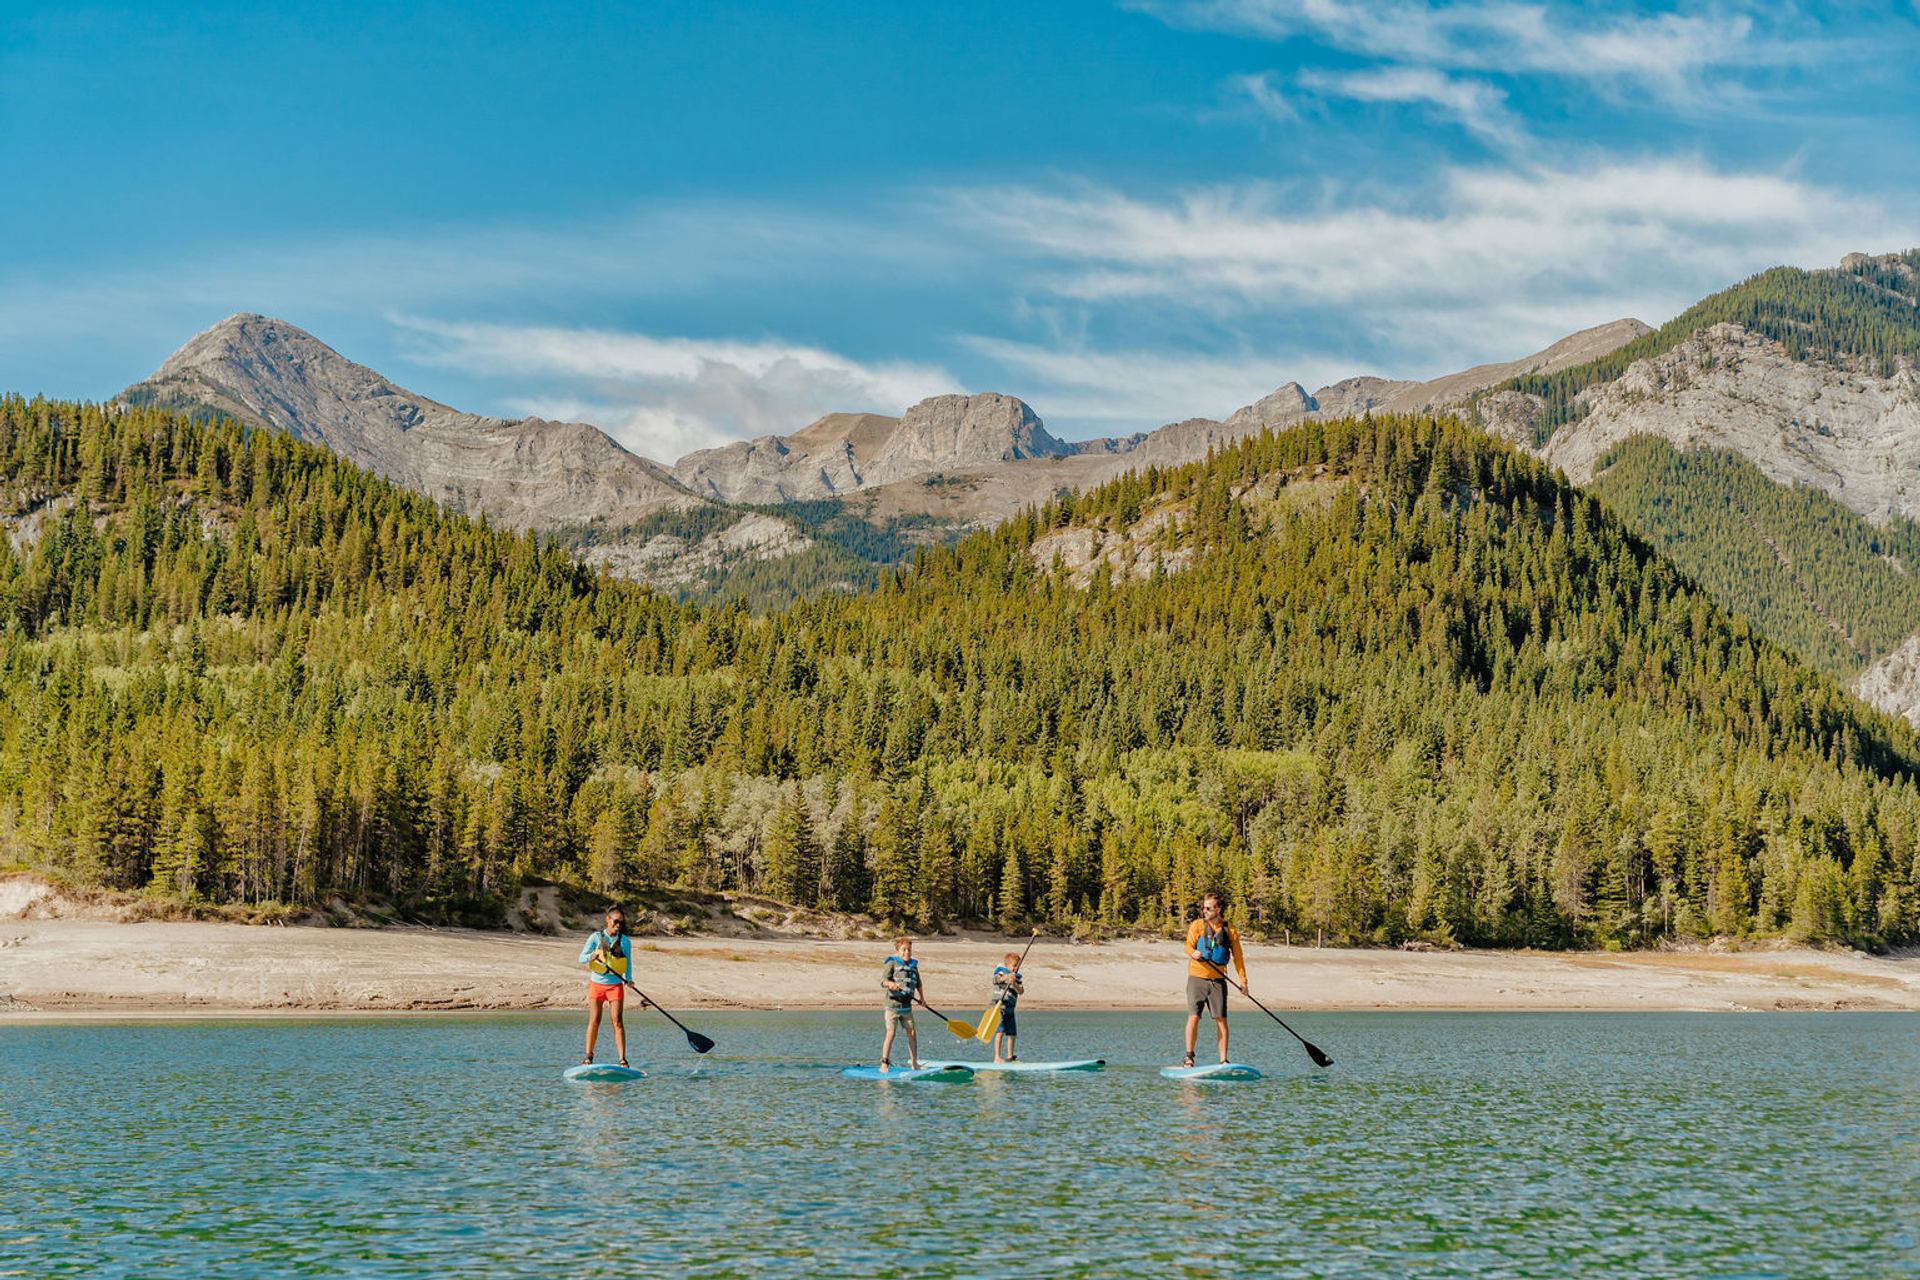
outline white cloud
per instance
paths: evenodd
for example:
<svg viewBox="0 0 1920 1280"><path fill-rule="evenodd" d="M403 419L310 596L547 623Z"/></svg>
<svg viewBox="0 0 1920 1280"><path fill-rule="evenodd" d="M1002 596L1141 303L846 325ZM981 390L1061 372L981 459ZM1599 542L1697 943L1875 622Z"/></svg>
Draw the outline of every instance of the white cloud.
<svg viewBox="0 0 1920 1280"><path fill-rule="evenodd" d="M1790 52L1782 45L1753 41L1753 18L1738 12L1642 15L1574 6L1495 2L1442 5L1400 2L1364 3L1345 0L1138 0L1136 7L1181 27L1242 33L1276 40L1305 35L1343 51L1393 62L1448 69L1565 76L1605 85L1622 80L1671 98L1690 95L1702 75L1716 69L1783 59Z"/></svg>
<svg viewBox="0 0 1920 1280"><path fill-rule="evenodd" d="M552 389L519 397L513 405L520 412L592 421L641 454L669 463L686 452L750 436L791 433L827 411L864 410L897 413L924 397L962 390L952 374L937 366L903 362L863 363L824 349L787 343L689 339L593 329L443 322L397 316L416 360L486 377L510 377Z"/></svg>
<svg viewBox="0 0 1920 1280"><path fill-rule="evenodd" d="M1604 161L1581 169L1513 168L1457 169L1442 176L1436 191L1369 200L1260 184L1208 188L1159 199L1137 198L1098 187L1001 191L991 203L956 195L952 215L1033 256L1036 282L1053 293L1101 309L1136 303L1170 305L1235 324L1319 311L1418 360L1511 358L1540 341L1635 310L1656 322L1705 294L1778 262L1828 266L1852 248L1901 246L1920 240L1920 223L1896 218L1878 206L1782 174L1725 172L1699 161L1670 159ZM1469 334L1485 344L1462 350Z"/></svg>
<svg viewBox="0 0 1920 1280"><path fill-rule="evenodd" d="M1420 104L1433 109L1437 114L1457 122L1485 140L1503 148L1517 148L1524 140L1524 131L1505 106L1506 95L1499 89L1482 81L1452 76L1428 67L1389 66L1342 74L1308 73L1300 78L1301 85L1324 94L1361 102Z"/></svg>
<svg viewBox="0 0 1920 1280"><path fill-rule="evenodd" d="M1296 106L1276 84L1272 73L1236 75L1227 80L1228 89L1233 93L1245 97L1261 114L1279 121L1292 121L1298 119L1300 114Z"/></svg>

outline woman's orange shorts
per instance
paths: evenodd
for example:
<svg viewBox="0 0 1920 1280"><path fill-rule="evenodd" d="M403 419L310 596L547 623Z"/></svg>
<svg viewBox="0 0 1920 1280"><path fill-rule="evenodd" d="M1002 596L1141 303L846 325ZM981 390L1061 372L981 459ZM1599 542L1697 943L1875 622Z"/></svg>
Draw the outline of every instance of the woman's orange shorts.
<svg viewBox="0 0 1920 1280"><path fill-rule="evenodd" d="M605 983L590 983L589 988L590 1001L597 1002L603 1002L622 1003L624 989L621 984Z"/></svg>

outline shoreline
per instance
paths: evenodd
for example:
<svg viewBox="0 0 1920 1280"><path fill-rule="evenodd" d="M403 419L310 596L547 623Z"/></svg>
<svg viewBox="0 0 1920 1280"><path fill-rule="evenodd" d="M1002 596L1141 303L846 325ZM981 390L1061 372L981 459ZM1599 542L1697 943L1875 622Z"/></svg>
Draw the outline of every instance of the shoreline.
<svg viewBox="0 0 1920 1280"><path fill-rule="evenodd" d="M411 926L352 929L18 917L0 920L0 1026L58 1020L275 1018L581 1010L586 982L576 960L584 935L534 935ZM1253 994L1280 1011L1920 1011L1920 953L1888 957L1791 947L1735 951L1578 952L1357 950L1249 944L1246 953ZM878 966L890 948L885 942L698 935L635 939L640 987L672 1009L715 1010L879 1009ZM1077 943L1043 938L1028 959L1025 1009L1134 1011L1180 1009L1185 975L1179 943L1158 938ZM1025 939L934 935L916 940L932 1001L953 1014L972 1017L988 1001L992 966Z"/></svg>

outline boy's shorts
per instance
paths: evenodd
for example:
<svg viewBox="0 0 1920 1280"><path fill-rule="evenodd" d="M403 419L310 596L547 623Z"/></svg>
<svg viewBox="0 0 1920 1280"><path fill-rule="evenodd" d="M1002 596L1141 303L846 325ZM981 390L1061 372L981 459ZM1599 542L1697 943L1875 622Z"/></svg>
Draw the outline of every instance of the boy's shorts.
<svg viewBox="0 0 1920 1280"><path fill-rule="evenodd" d="M999 1033L1005 1036L1012 1037L1017 1036L1017 1029L1016 1014L1014 1008L1003 1008L999 1024Z"/></svg>
<svg viewBox="0 0 1920 1280"><path fill-rule="evenodd" d="M910 1031L915 1029L913 1010L909 1008L900 1009L889 1007L884 1012L885 1023L890 1029L897 1023L903 1024L906 1029Z"/></svg>
<svg viewBox="0 0 1920 1280"><path fill-rule="evenodd" d="M595 983L589 982L590 1001L597 1003L608 1002L618 1004L623 1003L624 985L609 983Z"/></svg>

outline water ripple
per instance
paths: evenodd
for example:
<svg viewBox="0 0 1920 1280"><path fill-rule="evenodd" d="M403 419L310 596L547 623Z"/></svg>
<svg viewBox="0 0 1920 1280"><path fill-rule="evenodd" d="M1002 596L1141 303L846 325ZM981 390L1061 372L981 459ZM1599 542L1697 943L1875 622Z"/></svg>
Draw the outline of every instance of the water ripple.
<svg viewBox="0 0 1920 1280"><path fill-rule="evenodd" d="M1236 1050L1270 1069L1258 1084L1173 1084L1142 1065L1071 1077L980 1077L967 1086L901 1086L841 1080L836 1068L874 1053L876 1016L828 1013L701 1015L721 1049L696 1060L672 1028L636 1036L650 1079L628 1086L573 1086L558 1077L577 1049L578 1019L553 1016L309 1022L55 1026L0 1028L0 1274L31 1276L498 1276L753 1275L1088 1276L1246 1272L1324 1276L1920 1276L1920 1020L1908 1015L1316 1015L1307 1021L1340 1062L1318 1073L1288 1040L1237 1020ZM1168 1059L1180 1019L1132 1014L1043 1015L1033 1011L1023 1056L1103 1056L1116 1065Z"/></svg>

